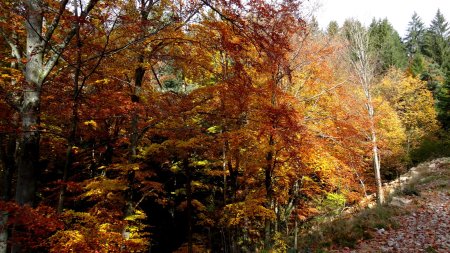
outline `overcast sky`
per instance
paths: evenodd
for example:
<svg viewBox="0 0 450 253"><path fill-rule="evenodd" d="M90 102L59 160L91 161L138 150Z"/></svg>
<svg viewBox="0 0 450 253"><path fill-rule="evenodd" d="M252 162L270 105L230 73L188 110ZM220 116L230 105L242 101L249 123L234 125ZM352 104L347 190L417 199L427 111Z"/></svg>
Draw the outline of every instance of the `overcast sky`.
<svg viewBox="0 0 450 253"><path fill-rule="evenodd" d="M407 26L415 10L427 27L428 26L439 8L448 22L450 19L450 0L305 0L307 6L314 5L316 9L313 14L317 19L321 28L326 28L331 20L335 20L341 26L345 19L353 17L359 20L364 24L368 26L371 22L373 17L378 18L383 18L387 17L390 22L403 38L406 31Z"/></svg>

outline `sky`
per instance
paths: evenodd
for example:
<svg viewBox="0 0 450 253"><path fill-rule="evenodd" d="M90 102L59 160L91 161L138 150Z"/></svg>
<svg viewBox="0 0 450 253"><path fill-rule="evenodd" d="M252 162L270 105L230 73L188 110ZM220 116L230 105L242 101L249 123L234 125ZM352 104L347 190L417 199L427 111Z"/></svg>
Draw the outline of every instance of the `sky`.
<svg viewBox="0 0 450 253"><path fill-rule="evenodd" d="M312 10L312 13L316 18L321 28L326 29L330 21L335 20L341 26L346 18L354 18L369 26L373 18L387 18L393 26L399 33L401 37L404 37L409 22L415 10L421 18L427 28L434 17L438 9L442 12L446 20L450 23L450 0L305 0L305 4L308 9Z"/></svg>

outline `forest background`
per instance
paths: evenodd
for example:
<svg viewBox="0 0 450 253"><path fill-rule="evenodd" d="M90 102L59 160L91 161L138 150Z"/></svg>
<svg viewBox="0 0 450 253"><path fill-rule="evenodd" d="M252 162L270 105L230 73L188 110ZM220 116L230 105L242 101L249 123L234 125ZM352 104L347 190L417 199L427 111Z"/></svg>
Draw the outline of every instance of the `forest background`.
<svg viewBox="0 0 450 253"><path fill-rule="evenodd" d="M450 43L448 22L439 10L430 24L425 25L417 14L413 13L405 38L401 38L387 19L375 20L367 27L350 18L340 27L332 21L325 31L320 30L315 19L306 19L299 1L239 0L145 0L129 1L89 0L32 0L16 1L2 0L0 4L0 177L1 181L0 224L0 252L242 252L298 250L298 236L310 228L313 222L338 213L372 193L376 193L379 204L383 202L382 183L395 178L413 165L430 158L449 155L450 99Z"/></svg>

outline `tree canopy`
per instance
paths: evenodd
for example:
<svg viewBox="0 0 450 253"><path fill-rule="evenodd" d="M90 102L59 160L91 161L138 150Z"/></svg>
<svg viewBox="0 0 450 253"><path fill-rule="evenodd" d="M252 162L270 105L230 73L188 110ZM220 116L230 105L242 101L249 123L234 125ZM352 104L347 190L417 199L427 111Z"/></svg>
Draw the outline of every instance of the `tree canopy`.
<svg viewBox="0 0 450 253"><path fill-rule="evenodd" d="M336 215L369 194L376 194L381 204L384 195L379 186L416 162L424 144L429 142L444 143L449 122L450 73L448 24L439 10L428 29L414 13L404 42L388 20L374 20L368 28L355 20L347 20L342 27L332 21L326 31L321 31L316 19L304 18L301 1L179 0L108 0L72 1L36 0L6 1L0 3L0 224L0 252L222 252L297 251L301 246L298 239L313 223Z"/></svg>

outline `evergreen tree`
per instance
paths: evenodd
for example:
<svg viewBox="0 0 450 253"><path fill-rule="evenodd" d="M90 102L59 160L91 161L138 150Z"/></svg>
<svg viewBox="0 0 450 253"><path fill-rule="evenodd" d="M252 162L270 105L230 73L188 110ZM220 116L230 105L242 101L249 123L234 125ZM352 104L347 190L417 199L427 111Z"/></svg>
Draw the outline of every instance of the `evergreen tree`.
<svg viewBox="0 0 450 253"><path fill-rule="evenodd" d="M445 19L442 13L438 10L435 17L432 21L430 26L427 31L425 41L424 54L432 59L436 63L440 66L441 69L445 71L449 64L450 50L448 42L449 30L448 22Z"/></svg>
<svg viewBox="0 0 450 253"><path fill-rule="evenodd" d="M427 64L426 66L426 62L422 54L418 53L414 54L413 53L411 60L410 59L409 70L410 72L414 77L419 76L420 76L422 80L424 80L423 75L423 74L426 70Z"/></svg>
<svg viewBox="0 0 450 253"><path fill-rule="evenodd" d="M308 24L309 30L311 34L316 34L316 35L321 33L320 27L317 19L314 15L309 22Z"/></svg>
<svg viewBox="0 0 450 253"><path fill-rule="evenodd" d="M447 69L446 73L445 74L445 80L444 84L440 87L439 92L437 95L437 100L438 118L442 125L444 129L449 130L450 130L450 69Z"/></svg>
<svg viewBox="0 0 450 253"><path fill-rule="evenodd" d="M445 18L439 9L426 32L423 54L428 57L429 64L426 71L422 73L423 79L427 81L429 87L433 92L437 107L439 119L445 129L450 129L450 73L449 75L450 67L450 57L449 34L450 28Z"/></svg>
<svg viewBox="0 0 450 253"><path fill-rule="evenodd" d="M415 11L412 17L412 20L408 23L407 34L404 40L407 51L410 58L414 57L415 54L420 53L423 47L425 33L425 29L424 24L421 19Z"/></svg>
<svg viewBox="0 0 450 253"><path fill-rule="evenodd" d="M440 93L440 89L442 88L445 78L444 74L440 67L437 63L431 62L432 63L428 62L425 61L425 68L421 74L421 79L427 82L429 90L433 92L434 99L438 99L438 94Z"/></svg>
<svg viewBox="0 0 450 253"><path fill-rule="evenodd" d="M405 48L398 33L392 26L386 18L382 20L373 20L369 28L370 44L370 49L377 57L376 74L382 74L386 72L390 67L403 68L407 65L407 56Z"/></svg>
<svg viewBox="0 0 450 253"><path fill-rule="evenodd" d="M338 34L339 30L339 26L337 22L338 21L330 21L330 22L327 28L327 34L332 37Z"/></svg>

